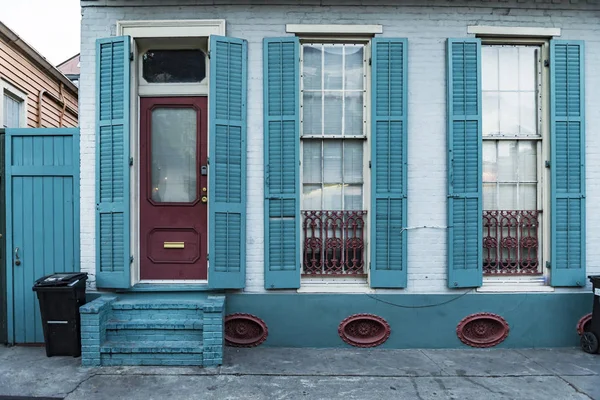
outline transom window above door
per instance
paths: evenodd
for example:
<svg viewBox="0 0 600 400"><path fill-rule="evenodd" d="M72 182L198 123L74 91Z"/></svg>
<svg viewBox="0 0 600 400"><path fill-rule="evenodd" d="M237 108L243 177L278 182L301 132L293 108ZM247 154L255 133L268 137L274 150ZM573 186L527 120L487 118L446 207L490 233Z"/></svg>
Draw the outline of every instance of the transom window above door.
<svg viewBox="0 0 600 400"><path fill-rule="evenodd" d="M303 274L308 276L329 275L362 275L366 273L364 234L365 230L366 214L364 197L366 137L366 45L362 43L305 43L301 47L302 129L301 133L302 151L302 206L304 248L303 255Z"/></svg>
<svg viewBox="0 0 600 400"><path fill-rule="evenodd" d="M206 54L200 49L157 50L156 50L150 49L143 54L142 59L142 75L144 80L149 83L200 83L206 76Z"/></svg>

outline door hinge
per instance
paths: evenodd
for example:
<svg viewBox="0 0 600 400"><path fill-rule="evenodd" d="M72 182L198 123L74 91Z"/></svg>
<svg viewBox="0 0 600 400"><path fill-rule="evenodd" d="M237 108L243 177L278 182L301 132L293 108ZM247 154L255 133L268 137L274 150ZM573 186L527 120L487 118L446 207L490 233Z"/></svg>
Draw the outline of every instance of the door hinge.
<svg viewBox="0 0 600 400"><path fill-rule="evenodd" d="M129 160L129 165L132 166L133 166L133 157L130 157Z"/></svg>
<svg viewBox="0 0 600 400"><path fill-rule="evenodd" d="M550 168L550 162L551 161L547 160L545 162L545 168Z"/></svg>
<svg viewBox="0 0 600 400"><path fill-rule="evenodd" d="M549 69L550 65L550 64L548 59L544 60L544 67L548 67Z"/></svg>
<svg viewBox="0 0 600 400"><path fill-rule="evenodd" d="M551 263L550 261L546 261L546 267L547 269L551 269Z"/></svg>
<svg viewBox="0 0 600 400"><path fill-rule="evenodd" d="M131 255L129 260L131 265L132 262L133 264L134 257L132 256Z"/></svg>
<svg viewBox="0 0 600 400"><path fill-rule="evenodd" d="M129 59L131 61L135 60L134 59L134 53L132 52L130 52Z"/></svg>

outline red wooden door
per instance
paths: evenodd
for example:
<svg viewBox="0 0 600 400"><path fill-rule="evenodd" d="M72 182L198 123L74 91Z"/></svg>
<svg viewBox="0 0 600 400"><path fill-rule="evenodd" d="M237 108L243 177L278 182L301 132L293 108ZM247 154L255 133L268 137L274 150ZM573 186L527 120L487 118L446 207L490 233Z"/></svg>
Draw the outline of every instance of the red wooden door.
<svg viewBox="0 0 600 400"><path fill-rule="evenodd" d="M207 177L206 172L207 150L207 99L203 97L183 97L179 98L142 98L140 106L140 279L167 280L199 280L207 278Z"/></svg>

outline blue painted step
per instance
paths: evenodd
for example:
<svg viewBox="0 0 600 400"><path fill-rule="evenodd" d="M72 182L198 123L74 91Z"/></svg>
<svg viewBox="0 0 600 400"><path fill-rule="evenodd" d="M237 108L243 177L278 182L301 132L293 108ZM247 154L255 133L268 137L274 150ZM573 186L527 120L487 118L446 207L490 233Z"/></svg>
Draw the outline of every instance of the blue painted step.
<svg viewBox="0 0 600 400"><path fill-rule="evenodd" d="M106 341L133 341L137 342L148 341L203 341L203 321L199 318L194 319L173 320L148 320L144 319L134 320L109 320L106 324Z"/></svg>
<svg viewBox="0 0 600 400"><path fill-rule="evenodd" d="M101 346L100 351L103 354L146 353L152 354L157 353L161 353L176 354L180 353L185 354L202 354L203 350L202 342L198 341L183 341L173 342L163 341L141 342L115 342L107 341Z"/></svg>
<svg viewBox="0 0 600 400"><path fill-rule="evenodd" d="M192 319L202 318L204 313L203 309L205 304L201 301L167 301L163 300L158 302L154 301L140 300L128 300L124 301L118 301L112 304L112 318L120 321L143 319L173 320Z"/></svg>

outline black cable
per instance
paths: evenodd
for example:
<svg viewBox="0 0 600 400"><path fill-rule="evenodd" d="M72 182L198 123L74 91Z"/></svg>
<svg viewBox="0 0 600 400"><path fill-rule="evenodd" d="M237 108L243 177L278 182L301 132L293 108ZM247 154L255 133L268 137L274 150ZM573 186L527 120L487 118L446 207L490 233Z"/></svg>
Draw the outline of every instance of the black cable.
<svg viewBox="0 0 600 400"><path fill-rule="evenodd" d="M447 301L441 303L428 305L418 306L408 306L392 303L381 299L367 293L366 295L371 298L375 300L395 307L412 309L427 308L435 307L444 305L450 303L459 299L463 297L474 290L475 289L469 289L469 290L463 293L458 296Z"/></svg>

